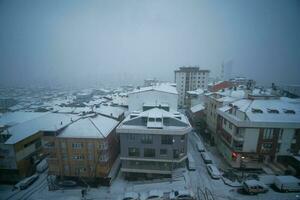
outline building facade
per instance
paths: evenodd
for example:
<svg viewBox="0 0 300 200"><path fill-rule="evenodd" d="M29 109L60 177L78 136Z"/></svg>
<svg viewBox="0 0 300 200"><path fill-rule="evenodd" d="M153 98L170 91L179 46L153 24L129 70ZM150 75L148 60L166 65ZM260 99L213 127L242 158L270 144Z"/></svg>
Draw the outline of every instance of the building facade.
<svg viewBox="0 0 300 200"><path fill-rule="evenodd" d="M290 155L300 155L300 106L299 102L290 102L286 100L276 99L243 99L231 103L228 105L218 109L218 135L221 141L218 147L226 160L234 167L241 167L241 162L245 163L247 168L260 168L262 164L276 161L278 157Z"/></svg>
<svg viewBox="0 0 300 200"><path fill-rule="evenodd" d="M52 132L54 133L65 127L73 121L71 120L76 120L79 116L73 115L50 113L31 113L25 115L21 113L21 115L5 116L7 122L11 120L19 123L2 131L0 135L0 181L13 183L18 181L25 177L30 175L35 172L36 165L44 156L42 149L43 144L42 137L44 131ZM23 118L29 119L27 121Z"/></svg>
<svg viewBox="0 0 300 200"><path fill-rule="evenodd" d="M210 70L202 70L198 68L200 67L180 67L179 70L175 70L175 81L176 85L179 96L178 101L178 105L181 107L186 106L187 102L187 91L190 91L195 90L199 88L203 89L207 89L209 74Z"/></svg>
<svg viewBox="0 0 300 200"><path fill-rule="evenodd" d="M50 132L45 132L43 136L44 146L45 153L49 155L47 159L49 167L49 174L61 177L76 178L83 178L88 181L109 185L112 177L109 176L110 171L116 159L119 152L119 142L115 130L119 122L113 119L104 116L96 115L85 117L73 123L61 131L56 133Z"/></svg>
<svg viewBox="0 0 300 200"><path fill-rule="evenodd" d="M187 146L188 134L191 130L191 127L186 117L178 112L168 112L162 109L154 108L140 113L135 112L126 117L124 121L117 127L117 132L120 136L120 146L121 150L120 157L122 165L121 170L127 177L132 177L132 175L156 176L157 175L171 176L173 170L180 166L185 165L185 161L187 157Z"/></svg>

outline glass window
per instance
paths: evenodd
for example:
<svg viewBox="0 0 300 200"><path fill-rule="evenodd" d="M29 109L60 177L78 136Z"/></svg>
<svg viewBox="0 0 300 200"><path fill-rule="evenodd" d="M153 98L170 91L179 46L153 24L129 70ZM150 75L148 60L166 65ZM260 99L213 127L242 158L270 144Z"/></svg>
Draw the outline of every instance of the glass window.
<svg viewBox="0 0 300 200"><path fill-rule="evenodd" d="M153 136L151 135L143 135L141 141L141 143L146 144L152 144L153 142Z"/></svg>
<svg viewBox="0 0 300 200"><path fill-rule="evenodd" d="M144 151L144 157L151 157L151 158L155 157L155 149L145 148Z"/></svg>
<svg viewBox="0 0 300 200"><path fill-rule="evenodd" d="M160 155L162 156L166 156L167 154L167 149L160 149Z"/></svg>
<svg viewBox="0 0 300 200"><path fill-rule="evenodd" d="M162 135L161 138L161 144L173 144L173 136L169 135Z"/></svg>
<svg viewBox="0 0 300 200"><path fill-rule="evenodd" d="M267 129L269 128L265 129L264 130L263 139L272 139L273 137L273 129Z"/></svg>
<svg viewBox="0 0 300 200"><path fill-rule="evenodd" d="M139 157L140 155L139 149L137 148L128 148L128 156L133 157Z"/></svg>

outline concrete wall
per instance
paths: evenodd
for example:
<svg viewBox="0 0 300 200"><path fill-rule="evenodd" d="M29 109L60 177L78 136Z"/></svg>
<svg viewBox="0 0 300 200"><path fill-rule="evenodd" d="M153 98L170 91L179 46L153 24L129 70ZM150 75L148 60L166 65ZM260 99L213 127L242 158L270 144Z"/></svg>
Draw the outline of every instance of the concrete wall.
<svg viewBox="0 0 300 200"><path fill-rule="evenodd" d="M244 134L243 153L244 152L256 152L258 140L259 134L259 129L250 128L246 128Z"/></svg>
<svg viewBox="0 0 300 200"><path fill-rule="evenodd" d="M283 129L281 140L279 137L279 141L281 141L281 144L279 150L278 155L288 155L290 154L291 144L293 142L293 138L295 133L295 129Z"/></svg>

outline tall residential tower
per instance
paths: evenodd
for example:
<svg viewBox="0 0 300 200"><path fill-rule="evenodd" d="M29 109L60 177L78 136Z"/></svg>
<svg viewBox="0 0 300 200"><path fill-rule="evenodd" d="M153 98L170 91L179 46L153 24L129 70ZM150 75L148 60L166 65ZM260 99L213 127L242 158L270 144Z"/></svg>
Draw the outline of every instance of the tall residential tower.
<svg viewBox="0 0 300 200"><path fill-rule="evenodd" d="M209 73L211 71L207 70L199 69L199 67L180 67L179 70L175 70L175 82L177 86L177 90L179 95L178 101L178 105L181 107L186 105L187 101L186 96L186 92L189 91L195 90L199 88L203 89L207 89Z"/></svg>

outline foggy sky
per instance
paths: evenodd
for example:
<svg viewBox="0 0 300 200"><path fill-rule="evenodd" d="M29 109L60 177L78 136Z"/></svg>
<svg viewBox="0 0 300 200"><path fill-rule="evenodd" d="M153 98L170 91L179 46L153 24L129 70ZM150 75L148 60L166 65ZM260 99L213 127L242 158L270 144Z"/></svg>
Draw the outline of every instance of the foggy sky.
<svg viewBox="0 0 300 200"><path fill-rule="evenodd" d="M233 65L232 71L234 75L241 75L256 79L259 83L266 84L271 82L300 84L300 0L257 0L245 1L241 0L217 1L207 0L183 1L139 1L117 1L35 0L18 1L10 0L0 0L0 86L31 85L48 85L67 84L82 85L91 84L116 85L128 83L142 83L142 79L155 77L161 80L173 81L175 68L185 65L198 65L202 68L212 70L211 76L220 75L222 61L233 60Z"/></svg>

